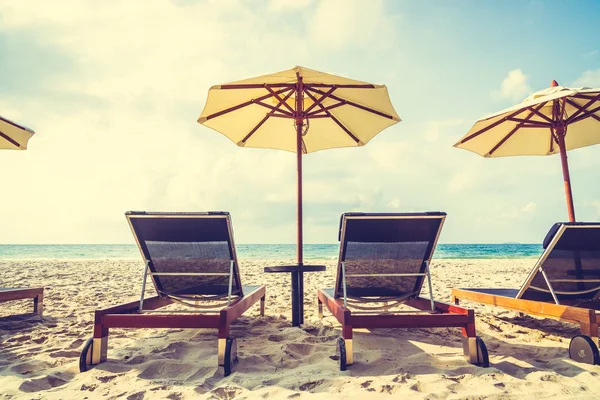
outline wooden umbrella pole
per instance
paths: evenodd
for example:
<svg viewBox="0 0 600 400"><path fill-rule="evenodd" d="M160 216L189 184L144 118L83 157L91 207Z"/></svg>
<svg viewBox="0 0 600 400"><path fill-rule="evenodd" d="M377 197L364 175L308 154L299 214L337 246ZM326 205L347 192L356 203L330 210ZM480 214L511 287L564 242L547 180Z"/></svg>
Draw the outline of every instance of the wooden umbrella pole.
<svg viewBox="0 0 600 400"><path fill-rule="evenodd" d="M553 100L552 108L553 129L560 152L561 161L563 176L566 198L568 213L570 222L575 222L575 217L569 171L566 146L565 142L566 130L567 128L564 119L564 110L565 104L564 99L560 100ZM553 87L559 86L557 82L554 79L549 86Z"/></svg>
<svg viewBox="0 0 600 400"><path fill-rule="evenodd" d="M303 117L303 100L302 102L303 86L302 78L298 73L298 81L296 91L296 115L295 122L296 126L297 156L297 263L301 266L303 263L303 249L302 204L302 130L304 118Z"/></svg>
<svg viewBox="0 0 600 400"><path fill-rule="evenodd" d="M297 266L297 270L291 274L291 279L292 291L291 295L292 299L292 326L300 326L303 322L303 274L302 270L303 262L303 240L302 195L302 130L304 121L302 96L304 88L303 87L302 77L297 72L298 81L296 87L295 122L296 128L297 172Z"/></svg>
<svg viewBox="0 0 600 400"><path fill-rule="evenodd" d="M575 216L571 186L570 180L570 176L568 164L566 147L565 142L565 132L564 127L557 127L560 128L556 130L556 135L558 139L558 143L560 151L560 155L564 182L565 191L567 204L569 219L570 222L575 222Z"/></svg>

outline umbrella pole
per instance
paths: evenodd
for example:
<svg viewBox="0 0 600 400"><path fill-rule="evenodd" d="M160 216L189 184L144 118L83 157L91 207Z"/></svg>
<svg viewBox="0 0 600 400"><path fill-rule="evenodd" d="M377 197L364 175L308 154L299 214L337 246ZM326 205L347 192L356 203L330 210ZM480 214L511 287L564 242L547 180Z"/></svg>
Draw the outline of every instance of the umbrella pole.
<svg viewBox="0 0 600 400"><path fill-rule="evenodd" d="M303 274L302 270L303 262L303 220L302 197L302 130L304 119L302 114L303 108L303 85L302 78L298 73L298 81L296 89L296 117L295 119L296 131L297 176L297 265L298 271L291 274L292 278L292 326L300 326L303 322Z"/></svg>
<svg viewBox="0 0 600 400"><path fill-rule="evenodd" d="M299 266L303 264L303 226L302 192L302 126L301 123L297 125L297 262Z"/></svg>
<svg viewBox="0 0 600 400"><path fill-rule="evenodd" d="M560 151L560 155L564 182L565 191L567 204L569 219L570 222L575 222L575 216L571 186L570 179L566 148L564 137L565 132L557 130L556 135L558 139L558 143Z"/></svg>

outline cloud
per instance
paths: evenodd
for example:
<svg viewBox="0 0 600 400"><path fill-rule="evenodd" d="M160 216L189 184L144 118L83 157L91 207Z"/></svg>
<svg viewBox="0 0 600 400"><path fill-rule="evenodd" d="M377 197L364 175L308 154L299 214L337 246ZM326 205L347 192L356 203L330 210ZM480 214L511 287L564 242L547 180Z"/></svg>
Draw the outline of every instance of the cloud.
<svg viewBox="0 0 600 400"><path fill-rule="evenodd" d="M286 69L297 64L362 80L385 82L404 122L383 131L365 147L329 150L304 157L305 241L320 243L334 241L341 211L448 211L450 217L444 229L453 241L500 240L514 232L514 221L506 222L498 217L506 208L546 217L540 225L546 226L564 206L560 192L560 167L556 160L490 160L450 147L466 130L464 123L487 108L497 109L493 102L471 105L473 93L452 82L441 92L435 77L467 70L469 41L462 37L451 38L456 48L438 38L447 32L430 23L427 33L415 29L424 15L403 16L403 3L376 1L318 1L270 2L227 0L147 0L141 8L137 2L81 0L80 1L12 2L0 14L0 113L37 131L26 152L2 152L0 157L5 193L2 200L0 243L133 242L123 215L126 210L185 211L226 210L232 213L238 243L294 243L296 218L296 159L293 153L237 147L222 135L196 123L211 85ZM572 164L587 198L600 198L594 186L596 149L580 149ZM524 87L529 80L517 69L501 87L509 98L518 92L518 74ZM440 46L453 51L455 63L431 63L429 53L439 60ZM491 208L497 213L489 224L478 228L474 215L486 215ZM512 198L529 199L539 205L534 210L524 202L513 205ZM532 224L518 230L526 238L535 228ZM438 103L434 120L430 109ZM546 185L549 175L556 184Z"/></svg>
<svg viewBox="0 0 600 400"><path fill-rule="evenodd" d="M501 84L500 90L493 92L493 96L503 100L520 101L524 99L532 90L527 82L528 76L524 75L520 68L519 69L511 70Z"/></svg>
<svg viewBox="0 0 600 400"><path fill-rule="evenodd" d="M599 53L598 50L594 50L590 51L584 54L584 57L589 58L589 57L593 57L597 55Z"/></svg>
<svg viewBox="0 0 600 400"><path fill-rule="evenodd" d="M478 179L478 175L476 171L472 170L465 170L467 171L462 171L456 174L451 178L447 184L446 188L449 193L458 193L463 191L473 186L477 183Z"/></svg>
<svg viewBox="0 0 600 400"><path fill-rule="evenodd" d="M585 87L596 88L600 87L600 69L595 70L587 70L572 83L571 87Z"/></svg>
<svg viewBox="0 0 600 400"><path fill-rule="evenodd" d="M313 4L314 0L271 0L268 7L269 11L274 12L290 12L299 11L304 9Z"/></svg>
<svg viewBox="0 0 600 400"><path fill-rule="evenodd" d="M0 213L4 225L13 227L0 233L1 242L130 242L132 238L122 216L125 210L230 210L235 216L236 226L250 224L267 208L266 194L294 194L295 159L293 155L281 152L240 149L224 137L196 123L210 85L268 72L266 65L275 70L290 68L304 52L305 41L297 40L295 31L280 31L264 21L264 16L245 2L227 1L171 4L165 1L147 1L143 7L127 2L98 3L94 1L58 2L52 4L41 2L32 8L17 1L0 14L0 71L22 71L3 92L0 104L2 115L32 127L37 132L30 142L28 151L21 154L2 154L0 165L4 170L18 170L20 174L11 174L4 182L14 188ZM43 56L37 68L21 68L20 60L33 60L38 55ZM295 219L292 211L287 220L281 212L271 219L287 223ZM29 92L23 91L31 71L37 74ZM37 221L48 228L31 230ZM300 42L291 50L282 43ZM259 205L250 216L248 204ZM26 218L13 210L29 210ZM279 61L271 62L273 53L278 53ZM11 38L8 46L2 37ZM250 236L242 235L242 242Z"/></svg>
<svg viewBox="0 0 600 400"><path fill-rule="evenodd" d="M531 203L527 203L521 210L522 213L534 213L537 208L537 204L533 202L529 202Z"/></svg>
<svg viewBox="0 0 600 400"><path fill-rule="evenodd" d="M330 0L317 2L315 10L308 21L311 42L326 50L340 50L350 46L370 46L374 47L393 46L393 29L398 16L387 12L384 7L383 1L379 0Z"/></svg>
<svg viewBox="0 0 600 400"><path fill-rule="evenodd" d="M465 124L465 120L460 118L454 118L449 120L437 121L432 121L427 123L425 127L425 131L423 135L427 141L433 142L438 140L441 136L450 136L443 134L451 128Z"/></svg>
<svg viewBox="0 0 600 400"><path fill-rule="evenodd" d="M505 219L516 219L531 218L532 214L536 211L537 207L536 203L530 202L522 207L512 207L500 213L500 218Z"/></svg>

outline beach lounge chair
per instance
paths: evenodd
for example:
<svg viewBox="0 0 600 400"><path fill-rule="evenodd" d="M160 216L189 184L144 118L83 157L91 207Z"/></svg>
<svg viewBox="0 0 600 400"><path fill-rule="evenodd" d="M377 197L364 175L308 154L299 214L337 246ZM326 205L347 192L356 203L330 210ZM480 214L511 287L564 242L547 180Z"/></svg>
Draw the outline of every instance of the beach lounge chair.
<svg viewBox="0 0 600 400"><path fill-rule="evenodd" d="M0 288L0 302L12 301L14 300L29 299L29 298L33 299L33 313L43 314L43 295L44 287L36 287L34 288Z"/></svg>
<svg viewBox="0 0 600 400"><path fill-rule="evenodd" d="M461 288L452 290L453 300L457 305L461 299L496 306L526 314L549 318L580 325L581 334L572 338L569 348L570 359L590 364L600 364L598 348L598 324L600 305L600 223L573 222L575 223L556 223L548 232L543 242L543 252L520 289Z"/></svg>
<svg viewBox="0 0 600 400"><path fill-rule="evenodd" d="M318 290L319 317L323 318L323 303L342 325L342 337L337 340L337 352L341 371L353 363L353 328L413 328L458 327L462 328L464 355L470 363L486 367L490 364L484 342L476 334L474 312L468 309L434 300L430 275L430 263L446 214L438 212L422 213L388 213L384 214L348 213L342 215L339 234L340 248L335 288ZM419 296L426 277L429 285L430 299ZM410 306L409 310L391 310L396 304Z"/></svg>
<svg viewBox="0 0 600 400"><path fill-rule="evenodd" d="M80 371L86 371L90 365L99 364L107 359L109 328L218 328L218 365L224 367L225 376L229 375L237 361L237 349L235 339L229 336L229 325L260 299L260 313L264 316L265 286L241 286L230 215L226 212L188 213L169 213L127 212L126 216L146 265L144 271L140 300L95 311L93 337L86 342L80 357ZM152 281L158 296L146 298L144 294L148 276ZM157 310L175 302L188 307L185 311Z"/></svg>

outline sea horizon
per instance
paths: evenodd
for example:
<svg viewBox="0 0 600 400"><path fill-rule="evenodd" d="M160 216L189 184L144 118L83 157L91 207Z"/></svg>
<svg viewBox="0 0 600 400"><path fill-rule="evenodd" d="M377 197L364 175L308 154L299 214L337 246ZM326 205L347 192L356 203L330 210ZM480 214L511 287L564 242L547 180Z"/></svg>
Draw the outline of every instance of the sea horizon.
<svg viewBox="0 0 600 400"><path fill-rule="evenodd" d="M136 244L0 244L0 260L56 260L81 259L85 260L94 259L140 259L140 254ZM487 243L453 244L437 244L433 259L502 259L537 258L543 251L541 244L513 243ZM236 244L237 256L239 260L279 260L296 259L296 244ZM328 259L333 260L338 259L339 244L303 244L304 260Z"/></svg>

